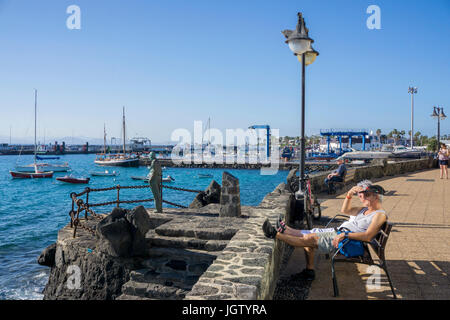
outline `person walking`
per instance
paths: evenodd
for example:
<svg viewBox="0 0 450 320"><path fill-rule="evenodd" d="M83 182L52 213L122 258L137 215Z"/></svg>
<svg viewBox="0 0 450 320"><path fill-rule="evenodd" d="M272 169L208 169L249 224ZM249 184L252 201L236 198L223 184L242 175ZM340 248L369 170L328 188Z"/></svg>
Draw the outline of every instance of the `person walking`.
<svg viewBox="0 0 450 320"><path fill-rule="evenodd" d="M441 143L441 147L438 154L439 159L440 171L440 179L443 179L444 173L445 172L446 179L448 179L448 169L449 155L450 157L449 150L445 143Z"/></svg>

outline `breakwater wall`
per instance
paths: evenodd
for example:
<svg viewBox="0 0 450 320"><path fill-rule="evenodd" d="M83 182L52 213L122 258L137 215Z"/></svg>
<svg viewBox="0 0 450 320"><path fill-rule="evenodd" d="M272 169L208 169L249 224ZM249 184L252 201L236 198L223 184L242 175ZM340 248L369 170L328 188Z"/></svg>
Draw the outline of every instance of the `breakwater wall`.
<svg viewBox="0 0 450 320"><path fill-rule="evenodd" d="M428 158L409 160L394 162L389 162L385 160L378 160L369 165L362 166L348 167L348 170L355 170L354 179L346 184L354 184L365 179L376 179L403 174L416 171L429 169L437 167L437 160L431 158ZM323 181L329 173L329 171L315 173L310 175L312 190L316 194L327 191Z"/></svg>
<svg viewBox="0 0 450 320"><path fill-rule="evenodd" d="M191 163L175 163L170 159L158 159L158 160L162 167L187 168L199 168L212 169L216 168L225 169L252 169L271 168L270 165L258 163L228 163L224 161L223 163L214 163L208 162L200 163L196 163L192 161ZM309 172L321 171L328 170L332 170L337 168L337 164L333 162L311 162L307 161L305 165L305 169ZM285 170L291 170L299 167L299 163L291 162L281 162L272 165L272 169ZM150 166L150 160L141 158L139 162L139 166Z"/></svg>

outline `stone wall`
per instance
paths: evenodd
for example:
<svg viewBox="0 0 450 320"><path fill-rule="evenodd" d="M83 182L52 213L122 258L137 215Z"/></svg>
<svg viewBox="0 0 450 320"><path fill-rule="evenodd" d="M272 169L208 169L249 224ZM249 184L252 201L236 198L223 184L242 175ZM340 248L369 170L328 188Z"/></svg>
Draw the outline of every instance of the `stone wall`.
<svg viewBox="0 0 450 320"><path fill-rule="evenodd" d="M367 179L374 179L398 175L416 171L430 169L436 167L436 160L429 158L423 158L425 159L406 160L408 161L394 162L380 161L371 165L354 167L348 167L348 170L356 170L355 173L354 180L349 182L348 184L352 184ZM311 179L312 192L316 194L327 191L323 181L330 172L329 171L309 175Z"/></svg>
<svg viewBox="0 0 450 320"><path fill-rule="evenodd" d="M232 299L237 300L243 299L248 300L263 300L272 299L277 281L279 277L281 262L288 245L283 242L265 238L261 228L264 221L267 217L274 225L280 214L290 215L290 203L292 196L286 189L283 182L271 193L267 195L258 207L244 207L248 213L248 218L215 261L199 279L185 299L190 300Z"/></svg>

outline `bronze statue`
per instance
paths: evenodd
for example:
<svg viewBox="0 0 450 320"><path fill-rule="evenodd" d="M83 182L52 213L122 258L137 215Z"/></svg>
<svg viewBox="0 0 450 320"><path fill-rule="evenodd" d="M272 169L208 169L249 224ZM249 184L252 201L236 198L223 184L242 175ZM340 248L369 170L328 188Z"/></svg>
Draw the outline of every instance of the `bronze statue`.
<svg viewBox="0 0 450 320"><path fill-rule="evenodd" d="M154 152L151 152L150 155L151 162L149 176L148 174L150 186L154 197L154 200L157 214L158 213L162 213L162 201L161 192L162 174L162 170Z"/></svg>

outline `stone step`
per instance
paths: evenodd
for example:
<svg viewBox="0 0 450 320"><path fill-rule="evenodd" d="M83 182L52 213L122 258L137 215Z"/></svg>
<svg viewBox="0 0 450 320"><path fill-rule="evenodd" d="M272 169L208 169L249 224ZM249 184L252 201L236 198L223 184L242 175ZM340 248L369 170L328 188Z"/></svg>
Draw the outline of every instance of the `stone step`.
<svg viewBox="0 0 450 320"><path fill-rule="evenodd" d="M209 267L220 253L221 252L213 251L208 252L199 250L161 247L153 247L148 252L150 259L146 259L142 263L143 268L147 268L159 273L179 274L183 277L190 276L199 276Z"/></svg>
<svg viewBox="0 0 450 320"><path fill-rule="evenodd" d="M172 273L168 272L164 273L159 273L150 268L145 269L135 270L130 273L130 281L138 282L143 283L149 283L158 284L166 286L175 287L183 289L190 290L194 284L198 281L199 275L195 276L191 274L187 273Z"/></svg>
<svg viewBox="0 0 450 320"><path fill-rule="evenodd" d="M188 224L181 226L181 228L179 224L172 224L169 222L158 227L154 229L157 234L161 236L172 237L185 237L208 240L230 240L238 230L237 228L228 228L223 226L202 228L194 224L192 225Z"/></svg>
<svg viewBox="0 0 450 320"><path fill-rule="evenodd" d="M142 298L147 299L179 300L184 298L198 280L200 276L193 276L188 273L169 273L171 272L160 273L156 272L152 269L141 269L139 270L135 270L130 273L130 280L122 286L122 299L126 298L131 299L135 297L138 299Z"/></svg>
<svg viewBox="0 0 450 320"><path fill-rule="evenodd" d="M149 230L146 235L146 240L147 244L151 247L161 247L184 248L195 249L209 251L222 251L226 246L229 240L212 240L200 239L188 237L170 237L157 234L155 230Z"/></svg>
<svg viewBox="0 0 450 320"><path fill-rule="evenodd" d="M122 291L123 295L155 299L172 300L182 300L190 290L187 290L172 286L167 286L163 284L155 283L146 283L131 281L126 282L122 287Z"/></svg>

